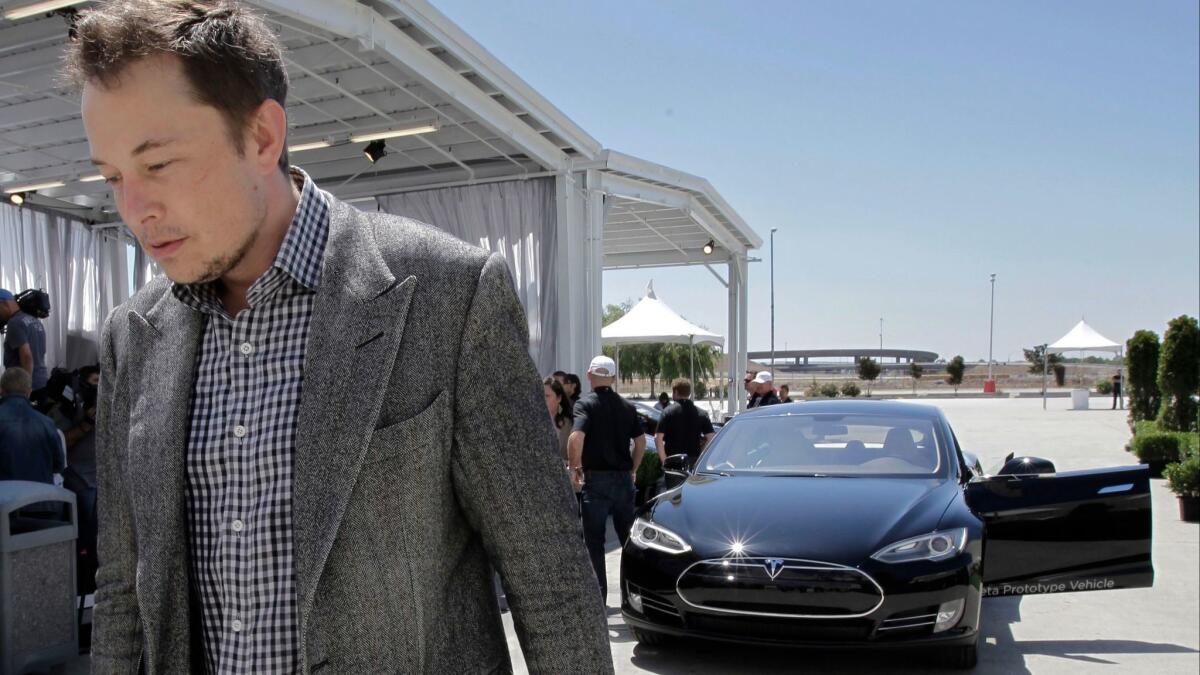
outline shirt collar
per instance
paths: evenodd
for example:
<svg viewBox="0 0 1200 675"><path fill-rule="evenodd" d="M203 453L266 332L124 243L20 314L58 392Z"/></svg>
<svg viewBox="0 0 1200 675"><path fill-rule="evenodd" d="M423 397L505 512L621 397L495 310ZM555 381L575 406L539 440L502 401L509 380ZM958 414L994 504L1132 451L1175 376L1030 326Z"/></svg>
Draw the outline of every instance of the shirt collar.
<svg viewBox="0 0 1200 675"><path fill-rule="evenodd" d="M270 269L251 286L249 295L253 296L257 287L272 276L272 269L280 270L311 291L316 291L320 284L325 247L328 238L330 209L328 200L306 173L297 167L290 167L289 177L301 192L297 208L284 239ZM172 284L172 292L181 301L197 310L221 312L221 305L215 281L196 284Z"/></svg>

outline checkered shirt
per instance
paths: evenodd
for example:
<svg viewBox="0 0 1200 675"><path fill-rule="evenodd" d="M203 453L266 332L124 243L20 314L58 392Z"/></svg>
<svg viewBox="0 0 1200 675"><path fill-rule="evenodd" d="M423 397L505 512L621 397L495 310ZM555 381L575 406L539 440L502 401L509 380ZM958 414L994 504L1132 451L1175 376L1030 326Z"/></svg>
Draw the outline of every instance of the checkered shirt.
<svg viewBox="0 0 1200 675"><path fill-rule="evenodd" d="M292 178L302 190L298 208L272 266L247 290L248 309L231 318L222 306L215 283L173 286L177 298L206 317L193 386L186 463L187 518L191 584L200 605L205 660L210 673L294 673L298 666L299 631L293 553L292 471L306 349L316 289L319 284L329 225L329 203L306 174L292 168Z"/></svg>

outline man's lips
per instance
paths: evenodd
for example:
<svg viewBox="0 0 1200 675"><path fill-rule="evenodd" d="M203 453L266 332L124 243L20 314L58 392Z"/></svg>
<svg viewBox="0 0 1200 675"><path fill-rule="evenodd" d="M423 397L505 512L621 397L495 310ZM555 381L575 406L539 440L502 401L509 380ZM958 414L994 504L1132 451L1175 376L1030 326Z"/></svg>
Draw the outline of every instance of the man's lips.
<svg viewBox="0 0 1200 675"><path fill-rule="evenodd" d="M150 253L156 257L161 257L169 255L177 250L187 238L177 238L179 239L165 240L159 242L150 244Z"/></svg>

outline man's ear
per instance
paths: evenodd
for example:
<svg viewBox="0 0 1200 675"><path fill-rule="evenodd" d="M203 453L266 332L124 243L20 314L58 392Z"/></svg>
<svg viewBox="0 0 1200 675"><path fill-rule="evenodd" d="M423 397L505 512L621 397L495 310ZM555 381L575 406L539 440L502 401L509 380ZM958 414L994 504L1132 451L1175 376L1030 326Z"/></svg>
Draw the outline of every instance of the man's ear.
<svg viewBox="0 0 1200 675"><path fill-rule="evenodd" d="M252 115L247 129L248 141L247 151L253 155L257 168L265 175L277 170L280 156L285 151L287 139L287 121L285 109L276 100L268 99L262 102Z"/></svg>

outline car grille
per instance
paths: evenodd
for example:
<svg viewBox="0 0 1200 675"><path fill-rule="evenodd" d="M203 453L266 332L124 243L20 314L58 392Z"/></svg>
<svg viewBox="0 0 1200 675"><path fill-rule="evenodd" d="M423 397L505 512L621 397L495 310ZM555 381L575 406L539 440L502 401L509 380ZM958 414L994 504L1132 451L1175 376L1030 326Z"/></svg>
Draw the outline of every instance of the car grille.
<svg viewBox="0 0 1200 675"><path fill-rule="evenodd" d="M871 631L871 622L867 619L828 619L795 621L745 616L723 616L689 613L686 620L687 628L717 636L793 643L800 642L836 643L845 642L862 642L868 639Z"/></svg>
<svg viewBox="0 0 1200 675"><path fill-rule="evenodd" d="M677 591L683 601L696 608L730 614L801 618L853 618L867 616L884 602L882 589L869 575L857 569L831 563L792 559L750 558L709 559L693 564L678 578Z"/></svg>

